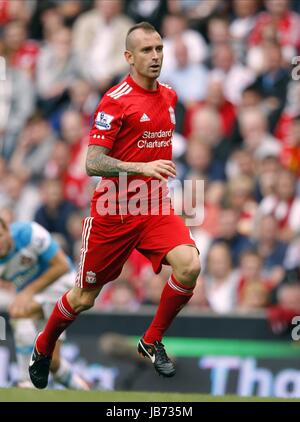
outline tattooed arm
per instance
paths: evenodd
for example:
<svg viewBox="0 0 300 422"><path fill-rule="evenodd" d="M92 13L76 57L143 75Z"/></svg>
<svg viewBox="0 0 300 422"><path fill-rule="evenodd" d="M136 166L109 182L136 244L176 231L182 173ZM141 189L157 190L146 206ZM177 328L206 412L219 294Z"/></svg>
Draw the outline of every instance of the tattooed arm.
<svg viewBox="0 0 300 422"><path fill-rule="evenodd" d="M117 176L120 172L124 172L132 174L141 174L142 172L141 167L143 163L127 163L109 156L107 156L109 149L105 147L94 145L89 145L86 162L86 171L89 176Z"/></svg>
<svg viewBox="0 0 300 422"><path fill-rule="evenodd" d="M136 175L140 174L146 176L154 177L165 182L168 176L173 177L176 175L175 165L172 161L166 160L158 160L146 163L140 162L125 162L106 155L110 149L101 146L91 145L88 148L86 163L86 171L89 176L118 176L119 173L124 172L132 175Z"/></svg>

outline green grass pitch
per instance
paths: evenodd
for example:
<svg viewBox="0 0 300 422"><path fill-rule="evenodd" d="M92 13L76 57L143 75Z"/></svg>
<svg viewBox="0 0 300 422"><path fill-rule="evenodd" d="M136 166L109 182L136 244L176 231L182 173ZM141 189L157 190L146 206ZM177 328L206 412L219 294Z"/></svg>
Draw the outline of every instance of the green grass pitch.
<svg viewBox="0 0 300 422"><path fill-rule="evenodd" d="M214 396L200 394L174 393L142 392L126 392L122 391L114 392L91 391L87 392L83 391L65 390L43 390L12 388L0 388L0 402L76 402L162 402L219 402L231 402L244 401L248 402L265 401L295 401L300 402L300 399L290 399L268 398L249 397L243 398L233 395L213 397Z"/></svg>

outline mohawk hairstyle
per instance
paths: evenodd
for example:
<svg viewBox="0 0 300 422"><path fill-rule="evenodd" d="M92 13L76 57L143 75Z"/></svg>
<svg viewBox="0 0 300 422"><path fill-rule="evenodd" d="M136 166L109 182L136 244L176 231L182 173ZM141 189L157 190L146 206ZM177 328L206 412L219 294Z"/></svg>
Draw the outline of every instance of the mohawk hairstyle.
<svg viewBox="0 0 300 422"><path fill-rule="evenodd" d="M154 26L148 22L144 21L141 22L131 27L128 31L126 37L125 45L127 50L129 49L129 38L130 34L136 30L141 29L147 32L158 32Z"/></svg>

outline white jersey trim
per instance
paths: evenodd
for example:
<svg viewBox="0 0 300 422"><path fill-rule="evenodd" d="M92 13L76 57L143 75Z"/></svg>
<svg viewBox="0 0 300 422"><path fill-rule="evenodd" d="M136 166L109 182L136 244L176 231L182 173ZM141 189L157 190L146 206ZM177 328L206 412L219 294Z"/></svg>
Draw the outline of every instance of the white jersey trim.
<svg viewBox="0 0 300 422"><path fill-rule="evenodd" d="M168 89L173 90L173 89L170 85L160 82L159 83L159 84L167 88Z"/></svg>
<svg viewBox="0 0 300 422"><path fill-rule="evenodd" d="M126 82L125 82L121 85L115 90L108 94L106 95L114 99L117 99L124 95L126 95L130 92L131 92L133 88Z"/></svg>
<svg viewBox="0 0 300 422"><path fill-rule="evenodd" d="M122 84L116 89L107 95L110 96L111 96L117 93L123 88L127 85L127 82L125 82Z"/></svg>

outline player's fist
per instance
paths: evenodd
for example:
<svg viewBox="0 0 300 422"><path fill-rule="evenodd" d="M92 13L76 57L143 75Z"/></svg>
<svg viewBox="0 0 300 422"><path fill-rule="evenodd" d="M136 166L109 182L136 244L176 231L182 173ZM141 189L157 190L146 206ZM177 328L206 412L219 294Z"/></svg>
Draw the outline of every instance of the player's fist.
<svg viewBox="0 0 300 422"><path fill-rule="evenodd" d="M168 160L164 160L160 159L162 160L158 160L146 163L142 163L142 173L143 175L153 177L165 182L167 181L168 177L175 177L176 175L176 167L174 163L172 161Z"/></svg>

